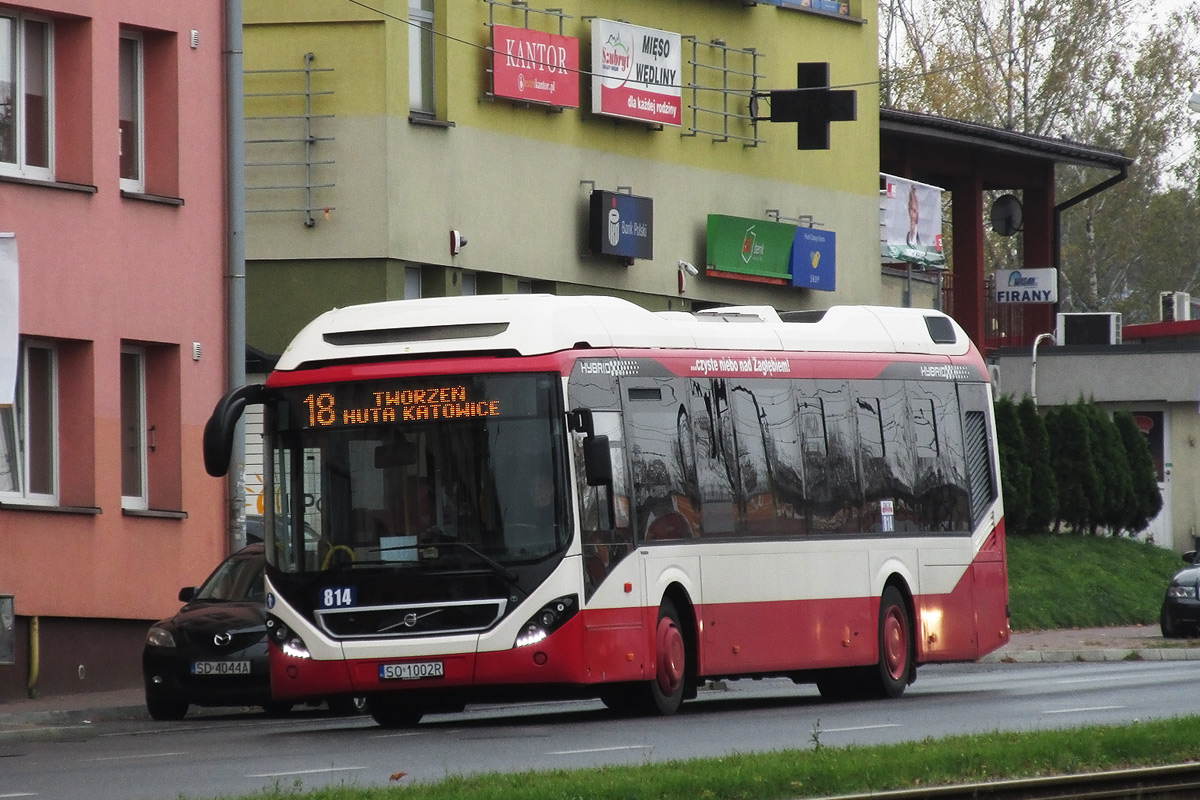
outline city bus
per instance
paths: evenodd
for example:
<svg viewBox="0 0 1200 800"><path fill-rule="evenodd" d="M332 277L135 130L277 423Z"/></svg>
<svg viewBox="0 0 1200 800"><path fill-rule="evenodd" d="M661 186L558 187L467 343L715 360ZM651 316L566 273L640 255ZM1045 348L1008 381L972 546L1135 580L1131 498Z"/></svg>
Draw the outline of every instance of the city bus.
<svg viewBox="0 0 1200 800"><path fill-rule="evenodd" d="M310 323L293 339L264 383L235 388L217 404L203 434L206 471L217 477L227 472L236 422L249 403L263 406L266 579L272 693L279 701L365 695L369 712L382 727L400 727L474 703L527 698L592 697L623 713L671 714L711 680L784 676L833 698L900 696L923 663L975 660L1009 641L1007 567L992 394L986 364L961 327L935 310L850 306L792 313L756 306L655 313L616 298L524 294L387 301L331 310Z"/></svg>

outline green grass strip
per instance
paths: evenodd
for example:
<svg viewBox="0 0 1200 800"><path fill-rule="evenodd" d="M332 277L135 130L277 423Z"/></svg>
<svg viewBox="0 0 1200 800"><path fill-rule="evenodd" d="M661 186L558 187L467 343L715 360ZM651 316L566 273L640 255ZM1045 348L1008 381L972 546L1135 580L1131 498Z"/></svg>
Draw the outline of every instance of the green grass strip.
<svg viewBox="0 0 1200 800"><path fill-rule="evenodd" d="M300 784L251 796L257 800L304 797L308 800L629 800L777 800L991 780L1089 772L1194 761L1200 751L1200 717L1181 717L1121 726L967 735L891 745L832 747L821 745L819 727L812 730L810 749L734 755L720 758L668 762L629 767L612 766L588 769L452 776L435 783L405 785L404 777L392 787L359 788L348 785L305 792Z"/></svg>

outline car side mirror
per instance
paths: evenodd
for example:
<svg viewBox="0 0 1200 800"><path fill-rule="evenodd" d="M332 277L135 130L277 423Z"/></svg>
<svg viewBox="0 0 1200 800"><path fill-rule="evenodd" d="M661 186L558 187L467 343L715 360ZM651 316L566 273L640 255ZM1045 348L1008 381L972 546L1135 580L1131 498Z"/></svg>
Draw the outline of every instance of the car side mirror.
<svg viewBox="0 0 1200 800"><path fill-rule="evenodd" d="M194 597L196 593L196 587L184 587L179 590L178 599L179 601L185 603L190 602Z"/></svg>

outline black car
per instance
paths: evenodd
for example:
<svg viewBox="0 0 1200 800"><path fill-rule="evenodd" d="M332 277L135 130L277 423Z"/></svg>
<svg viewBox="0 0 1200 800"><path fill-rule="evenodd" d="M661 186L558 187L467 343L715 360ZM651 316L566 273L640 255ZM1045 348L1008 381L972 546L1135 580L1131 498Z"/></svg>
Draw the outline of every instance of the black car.
<svg viewBox="0 0 1200 800"><path fill-rule="evenodd" d="M227 558L200 586L180 589L179 600L185 604L175 616L158 622L149 629L143 653L143 672L147 710L155 720L177 720L183 718L190 706L261 706L270 714L284 714L292 709L293 703L274 701L271 695L265 622L264 573L265 557L262 543L247 545ZM358 713L362 707L360 698L330 698L328 708L336 713Z"/></svg>
<svg viewBox="0 0 1200 800"><path fill-rule="evenodd" d="M1160 624L1163 636L1167 638L1177 638L1200 633L1200 598L1197 591L1200 584L1200 563L1197 559L1197 551L1188 551L1183 554L1183 560L1189 565L1173 577L1167 589L1160 615Z"/></svg>

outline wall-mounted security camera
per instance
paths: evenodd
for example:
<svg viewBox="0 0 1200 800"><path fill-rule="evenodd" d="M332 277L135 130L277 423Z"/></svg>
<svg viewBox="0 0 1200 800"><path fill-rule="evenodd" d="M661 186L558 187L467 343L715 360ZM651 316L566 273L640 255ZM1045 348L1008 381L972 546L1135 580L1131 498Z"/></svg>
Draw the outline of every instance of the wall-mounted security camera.
<svg viewBox="0 0 1200 800"><path fill-rule="evenodd" d="M467 243L466 237L459 230L450 230L450 251L451 255L457 255Z"/></svg>
<svg viewBox="0 0 1200 800"><path fill-rule="evenodd" d="M679 260L678 265L680 269L685 271L688 275L695 276L699 275L699 270L692 264L684 260Z"/></svg>

